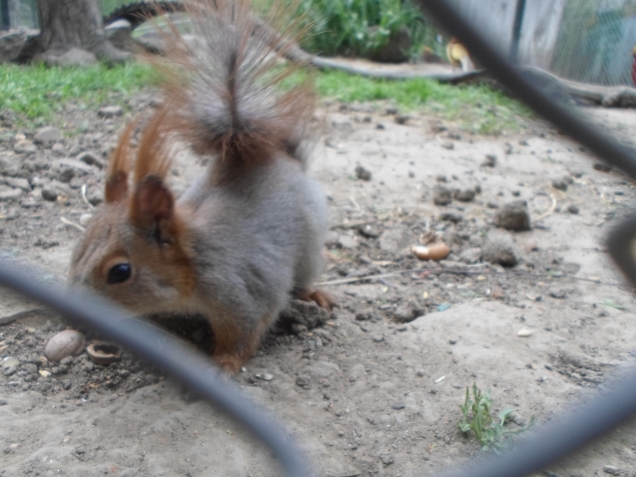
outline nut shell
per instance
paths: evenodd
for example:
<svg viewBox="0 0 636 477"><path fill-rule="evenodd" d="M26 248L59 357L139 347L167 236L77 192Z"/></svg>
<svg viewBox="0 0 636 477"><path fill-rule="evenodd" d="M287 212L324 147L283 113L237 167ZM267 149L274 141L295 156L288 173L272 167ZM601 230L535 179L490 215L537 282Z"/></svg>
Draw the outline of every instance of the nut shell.
<svg viewBox="0 0 636 477"><path fill-rule="evenodd" d="M75 330L65 330L58 333L49 340L45 348L44 354L49 361L58 362L68 356L75 356L83 352L85 345L85 339L82 333Z"/></svg>
<svg viewBox="0 0 636 477"><path fill-rule="evenodd" d="M438 261L443 259L447 257L450 252L450 248L445 243L441 242L425 246L414 246L411 251L418 258L422 260L431 260Z"/></svg>

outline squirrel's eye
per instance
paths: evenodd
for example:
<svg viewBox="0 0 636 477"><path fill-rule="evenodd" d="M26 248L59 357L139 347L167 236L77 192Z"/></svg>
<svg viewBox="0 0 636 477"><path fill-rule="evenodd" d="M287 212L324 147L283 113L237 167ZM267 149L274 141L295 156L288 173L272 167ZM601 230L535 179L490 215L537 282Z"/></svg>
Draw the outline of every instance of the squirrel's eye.
<svg viewBox="0 0 636 477"><path fill-rule="evenodd" d="M108 276L108 283L112 284L124 282L130 277L132 269L130 264L126 263L115 264L109 271Z"/></svg>

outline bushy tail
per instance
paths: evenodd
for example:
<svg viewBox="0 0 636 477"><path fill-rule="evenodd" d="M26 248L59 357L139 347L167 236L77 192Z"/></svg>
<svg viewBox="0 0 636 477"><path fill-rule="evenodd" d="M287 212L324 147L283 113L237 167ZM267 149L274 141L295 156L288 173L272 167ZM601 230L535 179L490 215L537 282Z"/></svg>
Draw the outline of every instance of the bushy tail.
<svg viewBox="0 0 636 477"><path fill-rule="evenodd" d="M192 27L193 40L179 33L173 24L168 40L170 47L162 65L169 78L166 87L166 102L171 111L172 125L186 142L198 154L213 154L220 157L216 167L234 170L269 161L282 150L301 160L297 153L308 132L308 124L314 112L315 100L312 88L304 81L285 89L281 82L300 66L281 62L280 53L295 45L294 22L289 13L289 0L274 0L258 2L269 5L266 11L253 9L251 0L191 0L186 7Z"/></svg>

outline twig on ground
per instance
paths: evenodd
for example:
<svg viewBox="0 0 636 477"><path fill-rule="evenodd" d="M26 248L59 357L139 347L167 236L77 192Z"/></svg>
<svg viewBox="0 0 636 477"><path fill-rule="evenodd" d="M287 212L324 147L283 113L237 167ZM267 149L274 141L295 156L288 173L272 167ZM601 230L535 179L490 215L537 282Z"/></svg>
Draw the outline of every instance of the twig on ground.
<svg viewBox="0 0 636 477"><path fill-rule="evenodd" d="M51 313L47 310L42 308L32 308L27 310L26 310L9 315L0 317L0 326L9 324L20 319L25 318L31 316L35 314L42 314L47 315Z"/></svg>
<svg viewBox="0 0 636 477"><path fill-rule="evenodd" d="M73 226L83 232L85 231L85 228L80 225L65 218L64 217L60 217L61 222L67 225Z"/></svg>
<svg viewBox="0 0 636 477"><path fill-rule="evenodd" d="M87 185L85 183L81 188L81 194L82 198L84 201L89 207L92 211L95 208L88 200L86 196Z"/></svg>
<svg viewBox="0 0 636 477"><path fill-rule="evenodd" d="M567 274L546 274L527 272L519 270L510 270L506 271L492 270L447 269L435 269L420 268L416 269L410 269L382 274L364 276L341 279L317 283L316 286L332 286L348 284L371 280L377 280L409 273L421 273L426 272L432 274L478 275L513 275L521 277L538 278L563 278L593 283L606 286L619 287L631 289L631 285L627 284L604 282L598 279L579 277Z"/></svg>
<svg viewBox="0 0 636 477"><path fill-rule="evenodd" d="M331 226L330 229L340 229L347 230L356 228L378 222L381 219L373 219L371 220L362 221L347 223L342 223Z"/></svg>
<svg viewBox="0 0 636 477"><path fill-rule="evenodd" d="M553 213L556 208L557 204L557 200L554 194L550 193L550 198L551 196L552 203L549 209L549 210L542 214L538 217L534 219L535 222L539 221L547 217Z"/></svg>

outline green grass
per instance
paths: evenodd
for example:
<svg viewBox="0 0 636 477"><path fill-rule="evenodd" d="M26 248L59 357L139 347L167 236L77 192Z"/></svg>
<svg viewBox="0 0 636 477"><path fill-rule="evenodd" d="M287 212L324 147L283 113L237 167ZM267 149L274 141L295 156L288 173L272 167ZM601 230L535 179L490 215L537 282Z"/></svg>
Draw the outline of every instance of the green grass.
<svg viewBox="0 0 636 477"><path fill-rule="evenodd" d="M535 421L534 415L531 417L529 423L523 427L515 429L509 429L505 427L511 416L515 411L513 408L506 408L500 411L497 416L493 416L492 401L490 396L490 392L482 393L475 383L473 386L473 396L471 400L469 388L466 388L464 405L460 407L462 413L462 417L458 424L459 430L467 436L473 436L479 443L482 447L482 450L491 450L498 451L504 448L506 443L505 440L506 436L518 434L525 431L534 425Z"/></svg>
<svg viewBox="0 0 636 477"><path fill-rule="evenodd" d="M49 68L42 66L32 66L0 65L0 109L10 109L17 113L21 119L27 122L37 119L50 121L55 113L61 111L65 102L76 101L83 103L88 107L98 106L115 97L131 96L142 87L153 83L153 72L149 67L133 63L111 68L100 65L82 68Z"/></svg>
<svg viewBox="0 0 636 477"><path fill-rule="evenodd" d="M322 96L333 98L345 102L367 102L379 100L389 100L405 112L420 111L449 120L459 122L461 129L480 134L498 134L506 130L518 130L523 126L524 120L531 117L531 112L522 105L506 96L501 92L482 85L455 86L424 79L416 79L400 81L379 80L350 75L342 72L332 71L317 75L316 82L317 89Z"/></svg>
<svg viewBox="0 0 636 477"><path fill-rule="evenodd" d="M519 129L530 116L529 111L500 92L484 86L456 86L441 84L431 80L419 79L400 81L376 80L334 71L327 71L315 75L316 88L322 97L335 99L344 102L369 102L380 101L392 103L405 113L417 111L451 121L457 121L461 129L480 134L497 134L507 130ZM0 109L11 109L18 114L19 121L29 126L55 121L55 115L63 110L65 102L76 102L91 108L107 103L125 105L126 100L144 87L156 84L154 73L149 66L133 63L110 68L99 65L85 68L47 68L43 66L28 66L0 65ZM289 79L291 85L307 76L298 73Z"/></svg>

